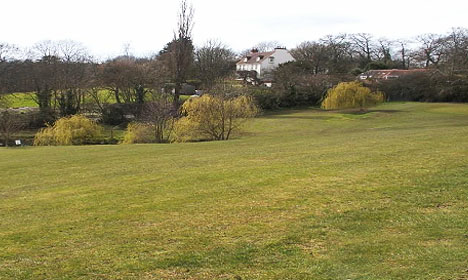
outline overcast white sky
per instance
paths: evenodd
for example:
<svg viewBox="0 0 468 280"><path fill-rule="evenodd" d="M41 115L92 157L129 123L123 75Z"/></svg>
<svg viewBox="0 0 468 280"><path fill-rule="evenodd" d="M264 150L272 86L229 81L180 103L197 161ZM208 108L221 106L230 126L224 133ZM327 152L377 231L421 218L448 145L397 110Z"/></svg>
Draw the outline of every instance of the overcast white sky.
<svg viewBox="0 0 468 280"><path fill-rule="evenodd" d="M328 34L365 32L373 34L377 37L387 37L393 39L413 36L425 33L446 33L453 27L468 27L468 0L398 0L386 1L364 0L353 1L337 0L289 0L285 1L265 0L191 0L195 10L195 25L193 34L195 45L200 45L209 39L218 39L231 47L235 51L246 49L262 41L279 41L289 49L306 40L314 40ZM131 51L136 55L145 55L158 52L172 37L179 5L179 0L1 0L0 23L0 41L16 44L22 47L30 46L41 40L72 40L82 42L94 55L103 58L121 54L125 44L130 43Z"/></svg>

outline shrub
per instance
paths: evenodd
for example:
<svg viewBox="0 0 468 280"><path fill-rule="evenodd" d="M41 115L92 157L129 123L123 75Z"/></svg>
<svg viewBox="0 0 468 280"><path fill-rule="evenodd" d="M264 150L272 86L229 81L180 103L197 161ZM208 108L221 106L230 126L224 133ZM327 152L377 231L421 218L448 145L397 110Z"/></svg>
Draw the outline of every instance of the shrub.
<svg viewBox="0 0 468 280"><path fill-rule="evenodd" d="M176 128L175 141L191 141L204 139L217 140L227 140L231 137L232 133L238 131L246 120L257 115L258 109L251 97L243 96L233 97L209 95L207 94L199 98L193 98L184 103L182 110L186 116L177 121Z"/></svg>
<svg viewBox="0 0 468 280"><path fill-rule="evenodd" d="M426 73L417 73L410 75L401 77L398 79L381 81L373 87L378 88L386 93L386 97L391 101L412 101L435 102L468 102L468 77L461 75L448 76L436 75L430 75Z"/></svg>
<svg viewBox="0 0 468 280"><path fill-rule="evenodd" d="M153 128L151 125L142 123L138 123L134 122L129 124L126 129L122 143L125 144L148 143L152 143L156 142L156 138L155 137Z"/></svg>
<svg viewBox="0 0 468 280"><path fill-rule="evenodd" d="M254 99L256 104L261 108L267 110L277 109L280 107L281 101L281 95L279 94L275 91L269 88L256 87L252 87L246 90L246 91L248 95L249 95Z"/></svg>
<svg viewBox="0 0 468 280"><path fill-rule="evenodd" d="M54 125L41 129L35 136L34 145L38 146L59 145L73 145L94 144L102 142L104 140L102 136L103 129L93 121L81 115L75 115L68 117L64 117L56 121Z"/></svg>
<svg viewBox="0 0 468 280"><path fill-rule="evenodd" d="M340 82L347 81L352 81L355 77L345 74L318 74L316 69L309 64L301 61L297 61L284 64L278 67L274 72L275 83L273 85L273 89L276 94L279 108L280 107L311 106L318 105L324 97L328 90Z"/></svg>
<svg viewBox="0 0 468 280"><path fill-rule="evenodd" d="M424 73L414 73L414 74L401 77L397 79L384 80L374 84L373 86L385 92L389 101L430 101L437 95L440 90L440 82L436 79L431 78L431 76Z"/></svg>
<svg viewBox="0 0 468 280"><path fill-rule="evenodd" d="M110 125L117 125L124 124L128 122L128 118L133 118L138 115L141 111L141 106L138 104L114 103L116 104L108 104L104 105L102 112L102 123Z"/></svg>
<svg viewBox="0 0 468 280"><path fill-rule="evenodd" d="M322 108L329 110L330 109L340 109L359 108L362 110L367 107L375 105L384 102L384 94L378 91L372 92L370 88L364 87L360 82L343 82L328 91L326 97L322 103Z"/></svg>
<svg viewBox="0 0 468 280"><path fill-rule="evenodd" d="M178 116L178 110L172 101L165 98L161 98L161 99L146 103L143 107L143 109L140 117L140 121L152 127L155 142L162 143L169 142L172 132L175 120Z"/></svg>
<svg viewBox="0 0 468 280"><path fill-rule="evenodd" d="M23 117L19 114L13 113L8 110L3 110L3 112L0 108L0 138L5 146L9 146L9 143L12 139L13 134L17 132L22 128L25 126L24 123Z"/></svg>
<svg viewBox="0 0 468 280"><path fill-rule="evenodd" d="M124 123L126 120L125 116L125 112L123 108L120 104L105 104L102 111L102 123L110 125L118 125Z"/></svg>

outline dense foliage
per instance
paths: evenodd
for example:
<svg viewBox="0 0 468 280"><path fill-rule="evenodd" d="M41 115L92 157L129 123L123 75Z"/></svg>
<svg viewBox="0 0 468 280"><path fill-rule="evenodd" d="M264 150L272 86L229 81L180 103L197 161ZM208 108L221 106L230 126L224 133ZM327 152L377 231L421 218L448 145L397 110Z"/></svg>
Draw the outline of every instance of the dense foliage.
<svg viewBox="0 0 468 280"><path fill-rule="evenodd" d="M81 115L75 115L68 117L64 117L56 121L53 126L49 126L40 130L35 136L34 145L38 146L61 145L72 145L95 144L104 141L102 127L97 124L93 121Z"/></svg>
<svg viewBox="0 0 468 280"><path fill-rule="evenodd" d="M328 91L326 97L322 103L322 108L327 110L334 109L341 109L358 108L362 110L367 107L376 105L384 101L384 94L381 92L372 92L370 88L364 87L360 82L345 82L339 84L333 88Z"/></svg>
<svg viewBox="0 0 468 280"><path fill-rule="evenodd" d="M154 133L153 127L150 125L142 123L138 123L134 122L129 124L126 129L122 143L125 144L149 143L155 143L156 139Z"/></svg>
<svg viewBox="0 0 468 280"><path fill-rule="evenodd" d="M440 74L421 74L423 73L404 76L398 79L381 81L370 85L373 89L384 91L389 101L412 101L435 102L468 102L468 77L464 75L460 75L448 76Z"/></svg>

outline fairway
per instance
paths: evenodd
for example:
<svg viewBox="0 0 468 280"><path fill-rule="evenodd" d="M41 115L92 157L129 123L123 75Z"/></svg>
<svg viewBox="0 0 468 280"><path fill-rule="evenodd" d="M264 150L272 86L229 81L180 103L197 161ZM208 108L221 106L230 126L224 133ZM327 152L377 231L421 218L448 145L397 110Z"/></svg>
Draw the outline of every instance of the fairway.
<svg viewBox="0 0 468 280"><path fill-rule="evenodd" d="M0 149L0 279L403 279L468 279L468 104L428 104L407 102L383 104L364 114L321 111L315 108L279 111L265 114L248 125L243 133L231 141L194 143L66 147L35 147Z"/></svg>

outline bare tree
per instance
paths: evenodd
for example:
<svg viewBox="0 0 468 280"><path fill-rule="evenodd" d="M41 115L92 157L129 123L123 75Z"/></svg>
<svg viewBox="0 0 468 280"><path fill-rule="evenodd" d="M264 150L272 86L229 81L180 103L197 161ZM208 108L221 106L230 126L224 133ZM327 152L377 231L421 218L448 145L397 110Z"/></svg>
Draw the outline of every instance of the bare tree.
<svg viewBox="0 0 468 280"><path fill-rule="evenodd" d="M86 91L89 66L89 56L85 47L80 43L72 41L57 41L58 54L60 59L59 68L57 75L57 84L54 90L54 98L59 110L61 116L73 115L79 112L84 101Z"/></svg>
<svg viewBox="0 0 468 280"><path fill-rule="evenodd" d="M58 77L60 60L57 47L52 41L43 41L36 44L31 51L34 56L38 58L36 61L31 61L25 65L25 74L27 83L34 93L34 101L38 104L40 111L40 117L42 122L50 122L54 119L56 102L53 103L53 95L54 89L56 89L58 84L57 77Z"/></svg>
<svg viewBox="0 0 468 280"><path fill-rule="evenodd" d="M411 57L410 55L412 51L409 46L411 42L408 40L402 39L395 41L395 44L399 45L399 48L398 55L401 61L401 65L402 69L409 69L411 62Z"/></svg>
<svg viewBox="0 0 468 280"><path fill-rule="evenodd" d="M23 124L19 118L19 116L12 113L7 110L2 110L4 111L0 111L0 134L2 137L4 143L8 148L8 146L13 134L14 133L20 130L23 126Z"/></svg>
<svg viewBox="0 0 468 280"><path fill-rule="evenodd" d="M117 58L102 65L101 69L99 73L102 83L107 89L113 93L117 103L134 103L143 104L145 100L145 97L148 92L148 88L152 85L155 76L150 61L143 59L138 59L126 56Z"/></svg>
<svg viewBox="0 0 468 280"><path fill-rule="evenodd" d="M164 143L169 142L174 126L178 112L178 110L176 106L166 98L163 96L158 100L151 102L146 103L143 108L143 110L140 119L143 123L150 125L153 129L154 135L157 143Z"/></svg>
<svg viewBox="0 0 468 280"><path fill-rule="evenodd" d="M304 42L292 50L292 54L296 60L301 62L308 63L313 69L313 74L319 74L328 72L327 65L330 58L330 50L328 46L322 43L316 42Z"/></svg>
<svg viewBox="0 0 468 280"><path fill-rule="evenodd" d="M376 52L377 48L372 35L367 33L359 33L355 34L351 34L350 39L352 44L353 50L357 53L361 60L361 67L364 67L372 61Z"/></svg>
<svg viewBox="0 0 468 280"><path fill-rule="evenodd" d="M346 34L341 34L337 35L328 35L321 39L320 42L325 45L326 45L329 50L329 58L328 65L329 73L347 73L352 69L353 65L353 51L350 43Z"/></svg>
<svg viewBox="0 0 468 280"><path fill-rule="evenodd" d="M40 59L44 58L45 57L59 57L59 49L57 43L50 40L44 40L46 41L41 41L35 44L30 52L32 54L33 58Z"/></svg>
<svg viewBox="0 0 468 280"><path fill-rule="evenodd" d="M444 62L446 63L445 67L448 73L451 74L462 72L467 73L468 71L468 29L464 28L453 28L451 32L444 38L444 42L446 57Z"/></svg>
<svg viewBox="0 0 468 280"><path fill-rule="evenodd" d="M392 60L392 55L393 47L395 43L394 41L386 39L387 38L380 38L376 41L378 42L378 47L376 52L376 56L378 60L382 61L384 64L388 65Z"/></svg>
<svg viewBox="0 0 468 280"><path fill-rule="evenodd" d="M266 52L274 50L276 48L281 46L280 42L276 41L264 41L256 44L253 48L257 49L260 52Z"/></svg>
<svg viewBox="0 0 468 280"><path fill-rule="evenodd" d="M18 52L18 48L15 46L7 43L1 42L0 43L0 62L4 62L6 61Z"/></svg>
<svg viewBox="0 0 468 280"><path fill-rule="evenodd" d="M425 34L417 37L417 41L421 44L419 51L419 60L424 63L424 67L428 67L431 65L437 66L441 60L444 54L443 36L436 34Z"/></svg>
<svg viewBox="0 0 468 280"><path fill-rule="evenodd" d="M210 40L202 47L197 50L195 54L196 59L195 64L197 72L197 75L202 82L205 89L211 89L219 80L228 76L235 70L235 53L218 41Z"/></svg>
<svg viewBox="0 0 468 280"><path fill-rule="evenodd" d="M281 43L278 41L263 41L256 44L250 48L242 51L241 50L240 55L243 56L247 55L253 50L255 50L259 52L268 52L273 50L276 48L281 46Z"/></svg>

